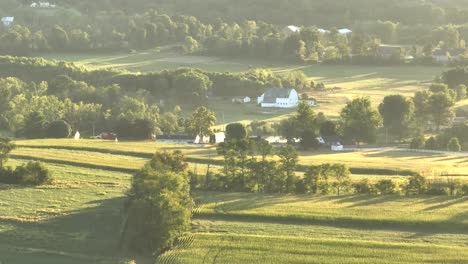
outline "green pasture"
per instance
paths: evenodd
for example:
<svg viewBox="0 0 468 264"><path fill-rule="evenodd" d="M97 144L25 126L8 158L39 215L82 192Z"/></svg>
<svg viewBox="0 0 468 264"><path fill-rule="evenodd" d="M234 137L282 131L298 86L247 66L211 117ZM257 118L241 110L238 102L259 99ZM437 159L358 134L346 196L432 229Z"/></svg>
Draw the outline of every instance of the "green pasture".
<svg viewBox="0 0 468 264"><path fill-rule="evenodd" d="M118 142L103 140L42 139L40 140L19 140L15 142L19 147L11 153L15 155L43 158L51 160L65 160L93 165L98 165L131 170L141 167L145 160L158 150L165 150L169 151L178 150L182 151L192 164L198 163L205 164L214 162L221 166L222 157L216 154L216 146L208 146L202 147L188 144L184 145L166 144L149 141L122 141ZM403 172L407 170L421 173L429 177L445 175L457 176L468 176L468 157L453 155L447 155L393 151L389 150L379 150L377 151L343 152L317 151L300 152L299 164L305 166L326 163L342 163L351 168L378 169L386 169Z"/></svg>
<svg viewBox="0 0 468 264"><path fill-rule="evenodd" d="M336 196L194 192L196 204L191 229L176 247L157 259L157 263L429 263L467 263L466 243L468 239L468 201L466 197L428 196L409 197L352 195ZM130 185L131 172L140 167L157 150L182 150L190 160L190 169L205 170L206 162L213 159L219 162L220 158L214 156L214 147L199 147L191 145L172 145L146 141L136 142L93 140L50 139L46 140L19 140L8 165L15 166L31 160L43 160L53 174L54 182L51 186L30 187L0 184L0 262L5 263L126 263L134 259L138 264L155 263L151 259L122 252L118 245L125 195ZM318 164L324 162L343 162L353 166L383 168L422 169L426 167L458 167L460 173L467 170L466 160L456 156L427 155L395 152L364 152L348 153L309 152L301 154L301 165ZM373 181L383 178L405 180L404 176L353 174L353 180L367 178Z"/></svg>

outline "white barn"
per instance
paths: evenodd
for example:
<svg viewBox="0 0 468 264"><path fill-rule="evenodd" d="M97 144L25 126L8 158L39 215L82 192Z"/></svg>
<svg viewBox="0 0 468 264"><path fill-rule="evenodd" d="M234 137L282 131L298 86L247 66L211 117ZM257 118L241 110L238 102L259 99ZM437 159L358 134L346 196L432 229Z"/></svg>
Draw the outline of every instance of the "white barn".
<svg viewBox="0 0 468 264"><path fill-rule="evenodd" d="M264 94L257 98L257 102L261 107L282 108L294 108L298 106L299 100L298 92L294 89L289 88L268 88Z"/></svg>

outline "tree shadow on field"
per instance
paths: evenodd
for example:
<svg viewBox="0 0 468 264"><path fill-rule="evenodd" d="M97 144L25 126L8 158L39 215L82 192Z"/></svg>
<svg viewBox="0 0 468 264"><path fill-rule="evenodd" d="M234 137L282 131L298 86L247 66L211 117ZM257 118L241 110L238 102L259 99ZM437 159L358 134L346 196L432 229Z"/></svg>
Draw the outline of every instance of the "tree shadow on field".
<svg viewBox="0 0 468 264"><path fill-rule="evenodd" d="M0 219L0 226L7 226L14 227L5 232L0 231L0 248L6 247L15 251L18 257L26 254L34 257L34 263L40 264L65 263L120 263L124 259L134 259L133 256L129 256L120 252L119 246L120 232L122 224L122 211L124 203L124 197L104 200L99 200L87 203L88 207L83 209L65 212L61 215L42 221L29 221L25 219ZM17 256L7 259L0 257L1 263L18 263ZM147 263L143 259L137 263Z"/></svg>
<svg viewBox="0 0 468 264"><path fill-rule="evenodd" d="M401 151L387 150L383 150L381 151L369 153L365 153L365 156L370 157L394 158L405 158L420 159L424 159L430 157L446 157L446 155L444 155L433 153L423 153L413 152Z"/></svg>
<svg viewBox="0 0 468 264"><path fill-rule="evenodd" d="M401 199L401 196L397 195L364 195L354 196L350 196L341 198L342 197L336 197L337 201L335 202L340 203L353 203L350 205L346 207L348 208L353 208L360 207L371 206L388 202L397 201Z"/></svg>

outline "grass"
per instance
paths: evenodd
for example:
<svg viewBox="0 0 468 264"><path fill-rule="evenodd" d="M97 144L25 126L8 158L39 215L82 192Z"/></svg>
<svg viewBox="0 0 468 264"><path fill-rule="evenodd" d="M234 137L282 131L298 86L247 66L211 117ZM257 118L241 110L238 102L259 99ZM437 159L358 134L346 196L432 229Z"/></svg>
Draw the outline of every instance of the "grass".
<svg viewBox="0 0 468 264"><path fill-rule="evenodd" d="M158 258L159 263L419 263L466 263L468 256L465 249L468 238L468 201L466 197L334 196L266 195L239 193L196 192L194 197L197 203L191 230L177 247ZM182 150L191 160L191 170L197 163L201 168L214 152L213 147L198 147L190 145L169 145L147 141L137 142L118 142L99 140L17 140L18 147L8 165L15 166L28 160L43 159L54 175L55 182L52 186L24 187L0 184L0 260L4 263L123 263L134 258L138 264L154 262L144 257L130 255L119 250L118 243L125 194L130 185L131 172L140 167L156 150ZM314 164L324 162L344 162L350 165L379 168L423 168L428 164L432 166L457 166L463 172L468 166L458 157L399 153L373 152L341 153L301 153L301 164ZM355 180L365 177L374 181L382 178L405 179L399 176L352 175Z"/></svg>
<svg viewBox="0 0 468 264"><path fill-rule="evenodd" d="M468 257L464 246L442 246L422 244L387 243L340 239L321 239L297 237L248 235L228 234L194 234L192 245L185 249L177 249L166 254L158 263L163 263L167 259L173 259L180 263L360 263L453 263L464 263Z"/></svg>
<svg viewBox="0 0 468 264"><path fill-rule="evenodd" d="M44 139L42 140L20 140L15 142L20 148L14 150L11 154L44 158L55 160L64 160L111 167L131 170L141 167L145 160L158 150L180 150L188 157L190 162L204 164L215 161L220 166L223 158L216 154L216 149L212 146L200 147L193 145L177 145L165 144L149 141L123 141L116 143L112 141L100 140L81 140L77 141L69 139ZM442 155L389 151L382 150L380 151L346 152L332 152L326 151L312 152L300 152L299 164L306 166L327 163L343 163L352 168L361 169L387 169L397 172L407 170L423 173L428 176L451 175L468 176L468 158L460 156Z"/></svg>

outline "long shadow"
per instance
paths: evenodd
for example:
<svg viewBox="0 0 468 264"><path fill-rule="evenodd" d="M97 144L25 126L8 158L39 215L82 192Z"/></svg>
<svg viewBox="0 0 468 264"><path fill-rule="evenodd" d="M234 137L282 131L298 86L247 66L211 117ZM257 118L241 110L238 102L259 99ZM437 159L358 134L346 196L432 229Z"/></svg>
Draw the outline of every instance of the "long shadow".
<svg viewBox="0 0 468 264"><path fill-rule="evenodd" d="M124 198L115 198L113 199L93 201L86 209L65 212L65 215L55 217L45 221L26 221L14 219L0 219L0 226L7 226L14 227L6 231L0 231L0 249L6 249L17 253L7 257L0 256L1 263L28 263L19 261L24 255L29 255L32 260L29 263L48 264L53 263L118 263L125 258L131 259L135 257L121 253L118 246L122 221L121 209L123 208ZM141 263L148 263L143 258Z"/></svg>

